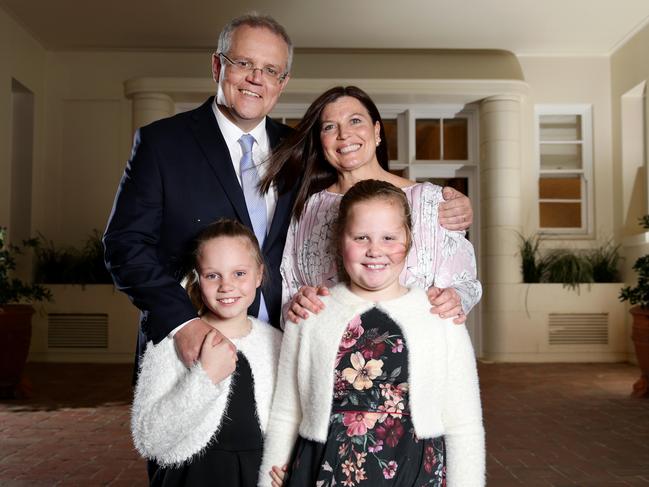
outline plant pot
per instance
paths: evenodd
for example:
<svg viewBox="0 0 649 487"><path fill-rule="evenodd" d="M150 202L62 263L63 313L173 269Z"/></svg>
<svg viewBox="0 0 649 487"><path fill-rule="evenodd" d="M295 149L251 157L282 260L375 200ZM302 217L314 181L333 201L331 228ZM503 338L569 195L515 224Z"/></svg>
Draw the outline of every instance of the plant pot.
<svg viewBox="0 0 649 487"><path fill-rule="evenodd" d="M649 308L643 308L639 306L635 306L629 310L633 316L632 337L639 366L641 370L641 377L634 383L632 395L636 397L649 397Z"/></svg>
<svg viewBox="0 0 649 487"><path fill-rule="evenodd" d="M31 320L35 310L29 305L0 305L0 398L15 398L19 392L19 387L29 350L31 337Z"/></svg>

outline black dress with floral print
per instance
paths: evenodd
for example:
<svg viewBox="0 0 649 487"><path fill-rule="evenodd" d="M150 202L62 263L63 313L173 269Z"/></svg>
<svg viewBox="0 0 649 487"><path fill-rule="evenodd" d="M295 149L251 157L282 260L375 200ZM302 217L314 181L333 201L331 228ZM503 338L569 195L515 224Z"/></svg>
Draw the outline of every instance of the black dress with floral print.
<svg viewBox="0 0 649 487"><path fill-rule="evenodd" d="M298 437L285 485L292 487L305 486L327 487L340 486L440 487L446 485L445 446L443 437L421 440L416 437L409 410L407 344L398 325L378 308L373 308L350 321L342 338L336 360L333 403L327 442L324 444Z"/></svg>

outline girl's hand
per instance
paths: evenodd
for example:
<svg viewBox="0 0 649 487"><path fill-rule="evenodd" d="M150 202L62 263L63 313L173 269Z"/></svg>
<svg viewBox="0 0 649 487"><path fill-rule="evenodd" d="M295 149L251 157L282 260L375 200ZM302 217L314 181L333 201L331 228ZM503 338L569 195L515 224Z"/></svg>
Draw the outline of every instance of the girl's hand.
<svg viewBox="0 0 649 487"><path fill-rule="evenodd" d="M218 384L233 373L236 369L237 355L237 349L231 341L224 337L222 340L217 340L213 343L217 337L217 330L211 330L204 340L199 358L202 367L214 384Z"/></svg>
<svg viewBox="0 0 649 487"><path fill-rule="evenodd" d="M470 199L458 191L450 187L444 187L442 193L444 201L440 203L438 216L439 224L448 230L454 231L465 230L469 228L473 220L473 212Z"/></svg>
<svg viewBox="0 0 649 487"><path fill-rule="evenodd" d="M431 313L437 314L442 318L446 318L455 316L454 321L455 324L461 324L465 322L467 318L462 309L461 305L461 301L456 291L452 288L439 288L432 286L428 289L427 293L431 306Z"/></svg>
<svg viewBox="0 0 649 487"><path fill-rule="evenodd" d="M282 466L284 467L273 466L269 474L272 480L272 487L281 487L283 484L287 469L287 465Z"/></svg>
<svg viewBox="0 0 649 487"><path fill-rule="evenodd" d="M321 310L324 309L324 305L318 296L324 296L329 295L329 291L327 287L323 286L314 287L308 286L302 286L297 293L293 296L287 314L288 319L294 323L298 323L300 319L304 319L308 318L309 312L316 314Z"/></svg>

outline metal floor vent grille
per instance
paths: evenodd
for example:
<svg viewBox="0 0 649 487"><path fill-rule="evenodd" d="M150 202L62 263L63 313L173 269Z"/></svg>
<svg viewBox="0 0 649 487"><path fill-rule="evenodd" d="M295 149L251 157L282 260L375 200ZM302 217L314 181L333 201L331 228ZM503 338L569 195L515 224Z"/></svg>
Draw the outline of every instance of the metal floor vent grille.
<svg viewBox="0 0 649 487"><path fill-rule="evenodd" d="M550 313L548 318L549 332L549 345L592 345L594 344L603 345L608 345L608 313Z"/></svg>
<svg viewBox="0 0 649 487"><path fill-rule="evenodd" d="M71 314L57 313L48 313L48 348L108 348L108 314L97 314L75 313Z"/></svg>

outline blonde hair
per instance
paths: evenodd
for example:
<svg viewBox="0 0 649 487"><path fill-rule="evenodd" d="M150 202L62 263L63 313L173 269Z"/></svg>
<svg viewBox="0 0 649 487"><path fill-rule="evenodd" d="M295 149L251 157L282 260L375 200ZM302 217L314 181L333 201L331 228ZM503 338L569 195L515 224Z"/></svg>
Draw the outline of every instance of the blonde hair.
<svg viewBox="0 0 649 487"><path fill-rule="evenodd" d="M401 210L402 221L406 235L406 253L410 250L412 243L412 222L410 205L405 194L401 189L386 181L367 179L357 183L348 190L341 200L338 215L334 225L334 248L337 252L337 265L340 280L349 283L349 278L342 262L342 247L343 237L348 221L351 210L358 203L375 200L381 200L395 203Z"/></svg>
<svg viewBox="0 0 649 487"><path fill-rule="evenodd" d="M241 238L247 241L249 245L253 256L257 264L264 269L261 282L265 281L266 273L263 257L259 244L253 232L246 226L236 220L228 219L221 219L206 226L197 236L194 241L194 250L192 253L192 267L186 274L183 282L192 303L197 310L199 315L203 315L206 311L206 307L203 301L200 286L198 267L198 263L204 244L214 239L223 237L230 238Z"/></svg>

